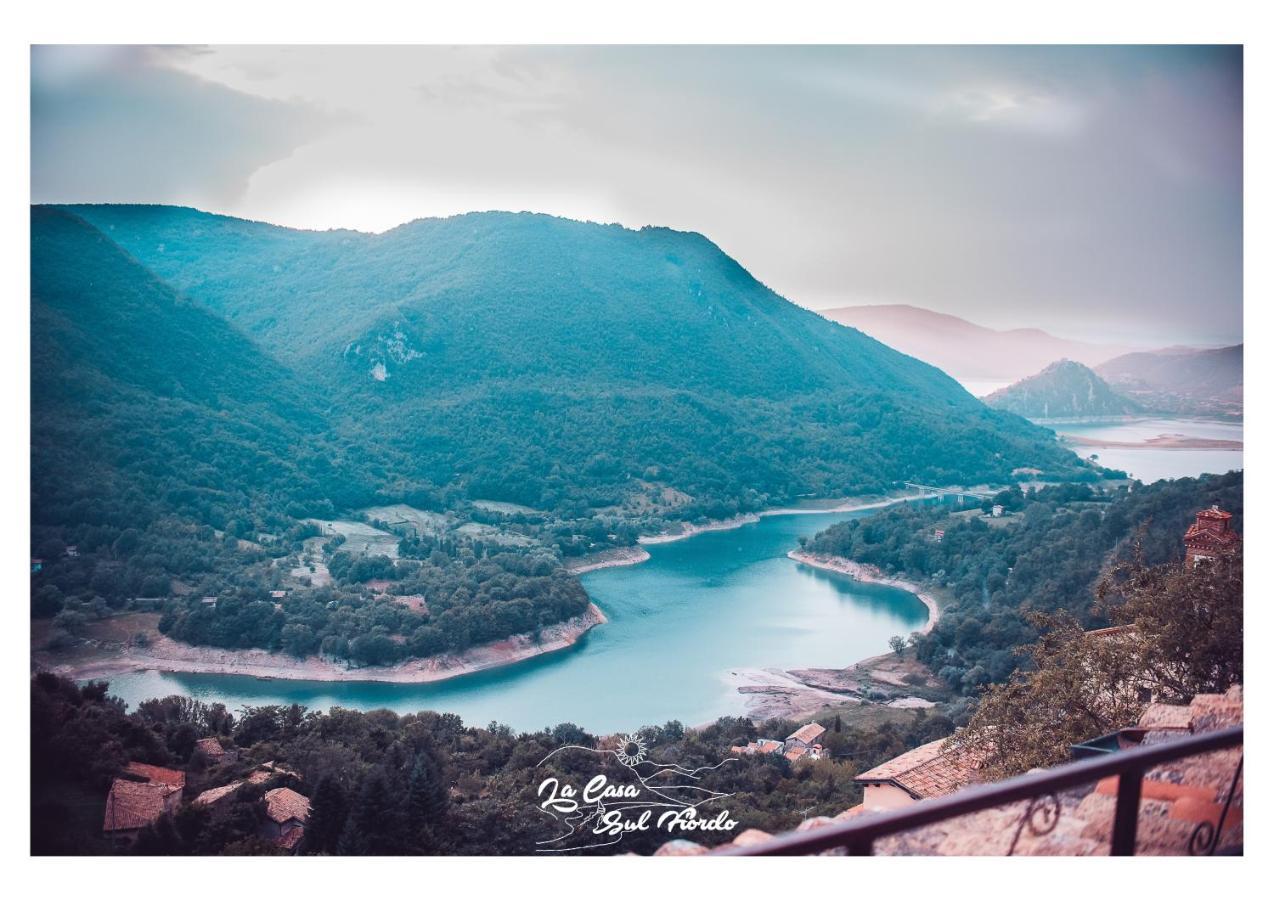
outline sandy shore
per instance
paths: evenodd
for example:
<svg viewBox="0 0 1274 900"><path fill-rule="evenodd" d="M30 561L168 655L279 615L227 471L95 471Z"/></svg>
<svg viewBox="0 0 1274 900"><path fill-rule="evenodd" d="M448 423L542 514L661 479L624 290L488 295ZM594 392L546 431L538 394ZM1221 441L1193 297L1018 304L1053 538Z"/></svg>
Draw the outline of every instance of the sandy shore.
<svg viewBox="0 0 1274 900"><path fill-rule="evenodd" d="M1203 449L1220 450L1243 450L1243 441L1191 437L1181 434L1164 434L1141 441L1119 441L1097 438L1089 438L1067 434L1059 434L1060 438L1070 446L1100 449L1155 449L1178 450Z"/></svg>
<svg viewBox="0 0 1274 900"><path fill-rule="evenodd" d="M923 588L913 583L900 578L887 576L875 567L859 563L840 557L811 554L797 549L788 553L788 557L796 561L813 567L842 573L861 581L886 585L907 591L915 595L928 609L928 618L920 633L928 634L936 624L941 614L937 601Z"/></svg>
<svg viewBox="0 0 1274 900"><path fill-rule="evenodd" d="M32 654L32 666L79 680L111 677L125 672L146 671L241 675L267 679L276 678L295 680L403 683L407 684L436 682L518 662L571 647L592 628L608 621L600 609L591 602L587 611L580 616L543 630L538 644L530 635L521 635L459 653L405 661L396 665L353 668L339 662L317 657L299 658L258 649L235 651L182 644L158 634L147 647L132 645L113 650L104 658L59 663L57 652L39 651Z"/></svg>

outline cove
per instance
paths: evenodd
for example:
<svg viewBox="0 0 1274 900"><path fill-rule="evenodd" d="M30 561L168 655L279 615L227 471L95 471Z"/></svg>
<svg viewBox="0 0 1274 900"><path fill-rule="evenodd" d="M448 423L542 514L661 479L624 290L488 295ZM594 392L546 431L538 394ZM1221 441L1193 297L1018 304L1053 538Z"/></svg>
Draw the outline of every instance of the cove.
<svg viewBox="0 0 1274 900"><path fill-rule="evenodd" d="M115 676L110 690L134 708L143 699L180 693L237 710L245 705L298 704L322 711L334 706L365 710L385 707L401 714L428 709L459 714L471 726L500 722L519 730L534 730L570 721L595 733L626 731L675 719L687 725L703 724L723 715L742 715L745 700L725 679L740 668L842 667L887 650L888 637L920 629L926 620L926 608L910 593L799 565L785 556L799 541L836 522L867 515L870 511L771 516L729 531L706 532L680 541L650 546L651 559L635 566L597 570L580 577L585 589L610 619L571 649L502 668L429 685L275 680L243 676L142 672Z"/></svg>

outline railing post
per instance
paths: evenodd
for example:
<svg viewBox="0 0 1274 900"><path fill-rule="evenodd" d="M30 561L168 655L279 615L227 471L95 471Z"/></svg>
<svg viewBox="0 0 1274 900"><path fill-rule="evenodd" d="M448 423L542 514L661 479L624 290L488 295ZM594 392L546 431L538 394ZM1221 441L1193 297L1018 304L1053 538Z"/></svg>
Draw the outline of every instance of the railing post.
<svg viewBox="0 0 1274 900"><path fill-rule="evenodd" d="M1111 856L1128 856L1135 855L1143 771L1139 769L1131 769L1120 774L1118 783L1116 805L1112 834Z"/></svg>
<svg viewBox="0 0 1274 900"><path fill-rule="evenodd" d="M869 856L873 855L873 845L874 841L870 838L862 838L850 842L847 846L847 855L854 856Z"/></svg>

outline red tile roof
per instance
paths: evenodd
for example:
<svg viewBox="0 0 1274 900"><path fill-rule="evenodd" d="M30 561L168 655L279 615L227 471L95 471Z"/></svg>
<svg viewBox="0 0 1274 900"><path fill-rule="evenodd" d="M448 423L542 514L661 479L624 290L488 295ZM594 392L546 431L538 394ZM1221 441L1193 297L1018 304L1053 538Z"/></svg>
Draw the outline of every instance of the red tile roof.
<svg viewBox="0 0 1274 900"><path fill-rule="evenodd" d="M861 783L893 783L918 799L941 796L951 793L975 780L979 766L976 760L968 750L943 750L947 738L942 738L916 748L857 776L854 781Z"/></svg>
<svg viewBox="0 0 1274 900"><path fill-rule="evenodd" d="M182 771L136 762L129 762L125 768L125 773L142 778L151 783L165 785L178 789L184 789L186 776Z"/></svg>
<svg viewBox="0 0 1274 900"><path fill-rule="evenodd" d="M176 794L176 789L166 785L152 782L145 783L118 778L113 781L106 803L103 830L108 833L141 829L157 820L169 807L169 797Z"/></svg>
<svg viewBox="0 0 1274 900"><path fill-rule="evenodd" d="M797 740L807 744L811 744L827 731L825 728L817 723L811 722L800 728L789 736L787 740Z"/></svg>
<svg viewBox="0 0 1274 900"><path fill-rule="evenodd" d="M310 804L306 797L287 787L273 789L265 793L266 811L268 816L274 821L281 824L294 819L303 823L307 820L310 812Z"/></svg>

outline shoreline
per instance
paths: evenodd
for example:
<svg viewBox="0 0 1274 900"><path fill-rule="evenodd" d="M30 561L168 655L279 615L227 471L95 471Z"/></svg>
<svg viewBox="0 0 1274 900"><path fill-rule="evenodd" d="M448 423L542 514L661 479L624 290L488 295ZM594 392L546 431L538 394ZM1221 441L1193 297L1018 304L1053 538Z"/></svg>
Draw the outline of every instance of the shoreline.
<svg viewBox="0 0 1274 900"><path fill-rule="evenodd" d="M106 659L57 664L56 655L41 651L32 652L32 663L46 663L41 668L81 681L134 672L152 671L188 674L239 675L268 680L335 682L369 682L411 684L429 684L493 669L568 649L582 639L591 629L608 621L604 613L591 600L584 614L541 630L541 642L533 642L531 634L523 634L454 654L412 659L389 666L371 666L354 668L315 656L298 659L282 653L253 649L236 651L182 644L160 635L149 647L128 647Z"/></svg>
<svg viewBox="0 0 1274 900"><path fill-rule="evenodd" d="M860 563L841 557L807 553L801 550L794 550L787 553L788 558L805 565L850 576L859 581L883 585L900 589L912 594L923 603L928 611L928 618L923 628L918 630L921 635L930 633L941 616L941 611L936 599L921 586L901 578L886 575L874 566ZM863 661L850 664L858 665Z"/></svg>
<svg viewBox="0 0 1274 900"><path fill-rule="evenodd" d="M643 535L638 538L638 545L649 546L683 540L704 533L730 530L759 522L762 518L774 516L832 514L862 511L882 508L916 499L929 499L938 495L926 494L919 496L906 495L865 502L860 499L847 499L827 507L783 507L771 508L752 513L741 514L730 519L712 520L701 525L683 523L685 527L679 532Z"/></svg>
<svg viewBox="0 0 1274 900"><path fill-rule="evenodd" d="M1225 439L1199 438L1174 435L1164 435L1139 441L1119 441L1100 438L1088 438L1084 436L1058 433L1063 442L1069 446L1090 449L1112 449L1205 450L1243 451L1243 441Z"/></svg>
<svg viewBox="0 0 1274 900"><path fill-rule="evenodd" d="M650 554L641 547L624 547L605 551L581 558L572 563L565 566L567 573L574 575L579 575L598 570L639 564L651 558Z"/></svg>
<svg viewBox="0 0 1274 900"><path fill-rule="evenodd" d="M538 644L526 633L454 654L407 660L391 666L352 667L316 656L303 659L259 649L237 651L186 645L158 635L147 647L126 646L123 650L103 659L59 664L55 655L42 650L32 654L32 662L41 661L46 668L80 681L134 672L151 671L191 674L236 675L266 680L431 684L510 665L571 648L593 628L608 622L604 613L591 601L585 614L543 630ZM823 507L778 507L698 525L687 525L683 532L641 536L635 546L607 550L565 566L575 576L602 569L641 564L651 558L645 546L682 540L705 533L735 529L770 516L830 514L879 509L916 499L909 495L870 500L848 499ZM815 701L820 706L833 699L847 699L807 683L787 671L751 668L736 670L745 677L735 684L741 695L783 694L772 707L802 709ZM920 599L930 613L921 633L929 633L941 613L935 600L916 584L887 576L849 560L815 556L796 549L787 554L793 561L906 590Z"/></svg>
<svg viewBox="0 0 1274 900"><path fill-rule="evenodd" d="M843 676L864 670L876 674L872 664L891 657L888 652L855 661L838 670L790 670L751 667L732 670L725 679L745 700L745 715L756 721L775 717L801 719L811 716L824 707L839 704L864 704L862 697L829 689L829 685L810 681L807 673L820 672ZM799 564L850 576L859 581L893 587L909 592L923 603L929 613L920 634L928 634L941 617L941 609L935 598L922 587L905 579L888 576L873 567L840 557L814 554L792 549L786 556ZM896 708L934 705L917 697L903 697L884 705Z"/></svg>

